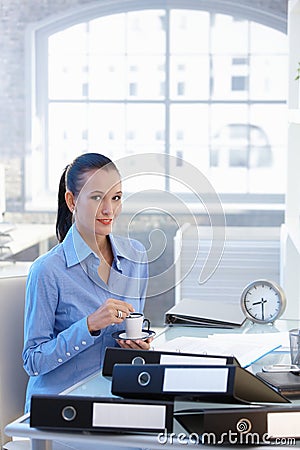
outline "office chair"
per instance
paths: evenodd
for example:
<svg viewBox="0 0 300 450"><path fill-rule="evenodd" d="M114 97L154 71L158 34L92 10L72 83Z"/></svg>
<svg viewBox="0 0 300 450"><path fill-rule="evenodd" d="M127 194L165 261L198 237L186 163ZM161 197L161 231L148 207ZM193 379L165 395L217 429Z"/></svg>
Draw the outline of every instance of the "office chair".
<svg viewBox="0 0 300 450"><path fill-rule="evenodd" d="M24 307L26 276L11 276L7 277L0 277L0 440L2 449L17 450L30 448L30 440L21 440L11 441L11 438L5 434L4 430L6 425L21 416L24 412L25 393L28 379L27 375L23 368L22 356L23 340L23 327Z"/></svg>

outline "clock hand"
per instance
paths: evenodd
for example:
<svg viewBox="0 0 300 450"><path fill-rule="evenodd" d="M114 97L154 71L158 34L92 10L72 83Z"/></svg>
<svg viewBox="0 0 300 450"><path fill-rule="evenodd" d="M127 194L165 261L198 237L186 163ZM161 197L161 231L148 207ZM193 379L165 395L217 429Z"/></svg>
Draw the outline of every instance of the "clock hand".
<svg viewBox="0 0 300 450"><path fill-rule="evenodd" d="M255 306L254 305L262 304L267 302L267 300L263 299L259 300L261 301L255 302L251 305Z"/></svg>
<svg viewBox="0 0 300 450"><path fill-rule="evenodd" d="M264 320L264 304L266 301L267 300L264 301L263 297L261 302L262 316L262 320Z"/></svg>

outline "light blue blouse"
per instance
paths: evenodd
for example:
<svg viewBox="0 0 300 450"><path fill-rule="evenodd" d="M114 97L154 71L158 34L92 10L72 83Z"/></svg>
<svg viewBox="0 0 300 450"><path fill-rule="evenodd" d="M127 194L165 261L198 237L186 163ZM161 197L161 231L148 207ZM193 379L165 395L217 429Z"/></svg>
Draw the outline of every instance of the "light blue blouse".
<svg viewBox="0 0 300 450"><path fill-rule="evenodd" d="M146 293L148 276L148 267L145 247L136 240L110 235L110 239L114 258L107 285L98 275L99 259L81 237L74 224L62 243L56 246L44 255L40 256L32 265L27 280L25 314L23 359L25 371L30 375L27 390L25 411L29 411L31 394L58 393L69 387L98 370L102 367L106 347L117 345L111 335L115 331L123 329L125 324L112 325L102 330L98 336L90 335L87 325L87 316L92 313L110 297L132 303L136 311L143 311Z"/></svg>

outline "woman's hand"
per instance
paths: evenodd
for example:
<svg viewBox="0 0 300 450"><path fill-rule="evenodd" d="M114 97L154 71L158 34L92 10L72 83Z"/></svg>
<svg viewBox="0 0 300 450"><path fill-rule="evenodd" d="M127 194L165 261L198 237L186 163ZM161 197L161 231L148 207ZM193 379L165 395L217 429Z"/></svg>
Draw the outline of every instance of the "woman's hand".
<svg viewBox="0 0 300 450"><path fill-rule="evenodd" d="M153 340L153 337L152 337L145 340L121 340L117 340L117 341L120 346L120 347L130 349L148 350L150 349L150 345Z"/></svg>
<svg viewBox="0 0 300 450"><path fill-rule="evenodd" d="M93 313L87 317L87 322L88 328L90 333L103 329L110 325L114 324L118 324L122 323L129 314L135 310L132 305L126 302L118 300L111 298L109 298Z"/></svg>

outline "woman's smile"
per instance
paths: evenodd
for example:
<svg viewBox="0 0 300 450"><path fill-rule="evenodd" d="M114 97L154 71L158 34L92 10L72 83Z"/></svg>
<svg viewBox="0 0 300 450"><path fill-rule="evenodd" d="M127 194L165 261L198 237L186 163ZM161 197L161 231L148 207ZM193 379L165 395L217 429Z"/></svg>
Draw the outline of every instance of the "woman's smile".
<svg viewBox="0 0 300 450"><path fill-rule="evenodd" d="M101 218L97 219L96 220L104 225L110 225L113 221L112 217L111 219L106 218L100 219Z"/></svg>

